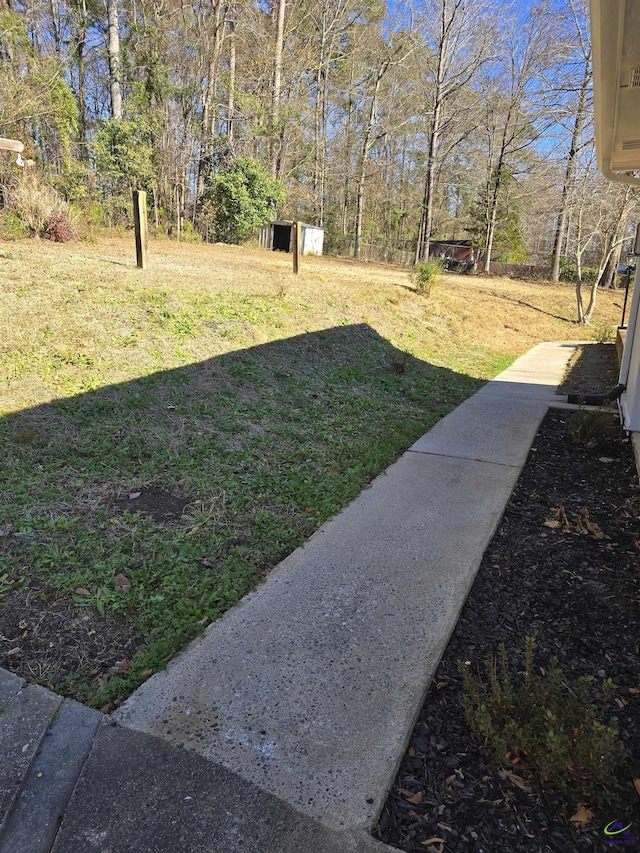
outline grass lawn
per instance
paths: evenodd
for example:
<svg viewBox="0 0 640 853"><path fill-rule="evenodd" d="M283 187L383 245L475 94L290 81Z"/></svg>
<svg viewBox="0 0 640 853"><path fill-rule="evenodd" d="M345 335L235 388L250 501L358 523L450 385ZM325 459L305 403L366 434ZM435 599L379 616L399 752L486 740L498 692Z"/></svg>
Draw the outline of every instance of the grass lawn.
<svg viewBox="0 0 640 853"><path fill-rule="evenodd" d="M621 293L601 292L594 326L587 329L576 324L573 287L447 274L429 299L414 293L405 270L324 258L304 258L300 275L292 275L289 255L237 247L151 242L149 271L137 271L132 239L111 238L94 243L61 245L30 241L0 244L0 606L0 664L99 707L116 704L206 625L230 607L447 412L538 341L603 337L620 321ZM36 635L46 616L30 622L27 613L51 614L61 601L69 608L56 619L86 623L86 635L130 632L129 652L113 646L112 660L94 660L88 652L61 665L56 646L63 630L39 631L48 648L38 648ZM10 636L1 617L12 605L26 613Z"/></svg>

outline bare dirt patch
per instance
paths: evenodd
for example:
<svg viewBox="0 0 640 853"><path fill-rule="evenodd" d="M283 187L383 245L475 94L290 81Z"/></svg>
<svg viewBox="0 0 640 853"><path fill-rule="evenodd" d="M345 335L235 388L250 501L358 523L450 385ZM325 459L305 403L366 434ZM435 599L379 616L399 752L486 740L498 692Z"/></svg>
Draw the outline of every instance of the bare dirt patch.
<svg viewBox="0 0 640 853"><path fill-rule="evenodd" d="M20 675L28 680L46 684L50 689L59 690L64 681L109 679L112 670L122 668L135 652L141 640L128 620L112 612L99 613L94 607L77 605L70 596L61 596L37 580L26 587L8 594L0 611L0 666Z"/></svg>
<svg viewBox="0 0 640 853"><path fill-rule="evenodd" d="M133 492L124 497L115 500L112 505L112 511L126 512L147 516L158 522L172 521L180 518L193 501L170 493L158 487L151 487L139 492Z"/></svg>

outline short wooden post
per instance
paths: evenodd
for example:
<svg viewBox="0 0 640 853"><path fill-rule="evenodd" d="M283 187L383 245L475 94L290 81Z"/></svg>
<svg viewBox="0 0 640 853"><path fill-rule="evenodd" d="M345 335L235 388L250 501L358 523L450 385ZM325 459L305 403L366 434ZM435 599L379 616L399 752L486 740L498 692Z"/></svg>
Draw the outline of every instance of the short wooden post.
<svg viewBox="0 0 640 853"><path fill-rule="evenodd" d="M148 231L147 218L146 191L133 190L133 197L136 251L137 267L140 269L147 269L147 251Z"/></svg>
<svg viewBox="0 0 640 853"><path fill-rule="evenodd" d="M292 239L293 261L293 271L296 275L299 271L302 244L301 227L301 223L298 221L294 221L292 228Z"/></svg>

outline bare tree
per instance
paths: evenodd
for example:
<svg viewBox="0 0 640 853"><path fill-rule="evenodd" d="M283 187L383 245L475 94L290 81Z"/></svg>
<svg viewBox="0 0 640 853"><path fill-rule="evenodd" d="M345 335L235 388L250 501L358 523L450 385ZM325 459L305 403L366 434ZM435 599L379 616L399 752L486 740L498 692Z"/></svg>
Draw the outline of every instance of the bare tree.
<svg viewBox="0 0 640 853"><path fill-rule="evenodd" d="M270 149L270 164L272 177L277 177L280 167L281 143L280 117L281 83L283 63L283 54L284 32L286 0L277 0L276 32L273 65L273 80L271 110L271 130L272 136Z"/></svg>
<svg viewBox="0 0 640 853"><path fill-rule="evenodd" d="M488 8L486 3L475 0L432 0L425 11L423 27L426 32L427 43L432 45L435 61L430 89L431 106L427 114L428 119L426 172L421 214L416 249L416 261L428 258L433 218L435 181L439 155L440 138L446 124L452 121L451 115L446 115L447 107L451 113L457 94L467 86L488 58L491 42L482 24Z"/></svg>
<svg viewBox="0 0 640 853"><path fill-rule="evenodd" d="M588 13L584 0L567 0L570 17L575 29L575 53L579 76L577 84L568 83L571 88L576 87L577 93L577 102L569 104L569 118L573 120L573 124L563 179L561 203L553 247L550 274L550 280L558 282L560 274L560 260L566 235L569 209L579 151L586 144L582 138L584 129L592 109L590 97L592 77L591 54L591 46L588 30ZM575 67L575 63L569 63L572 71Z"/></svg>
<svg viewBox="0 0 640 853"><path fill-rule="evenodd" d="M121 81L120 37L118 15L118 7L117 0L106 0L107 4L108 36L108 50L112 119L121 120L123 116L123 111Z"/></svg>

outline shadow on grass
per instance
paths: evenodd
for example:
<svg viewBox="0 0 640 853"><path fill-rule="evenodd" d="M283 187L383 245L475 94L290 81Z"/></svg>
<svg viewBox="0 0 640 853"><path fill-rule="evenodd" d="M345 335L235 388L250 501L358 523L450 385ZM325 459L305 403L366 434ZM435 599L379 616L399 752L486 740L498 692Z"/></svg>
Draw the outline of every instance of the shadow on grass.
<svg viewBox="0 0 640 853"><path fill-rule="evenodd" d="M571 325L576 325L577 320L551 312L525 301L507 295L494 290L481 291L489 294L494 297L518 305L528 308L536 312Z"/></svg>
<svg viewBox="0 0 640 853"><path fill-rule="evenodd" d="M13 414L0 420L0 439L4 460L0 475L0 577L5 576L4 597L35 589L30 606L65 596L89 615L118 614L141 639L125 671L113 671L116 660L99 668L69 664L42 680L97 706L126 696L151 670L158 669L206 624L227 610L447 412L479 388L483 381L420 361L397 349L365 324L328 329L225 354L206 361L150 375ZM29 653L26 643L11 657L6 642L0 642L0 665L22 673ZM9 636L2 628L8 608L0 608L0 635ZM40 640L52 642L40 624Z"/></svg>

